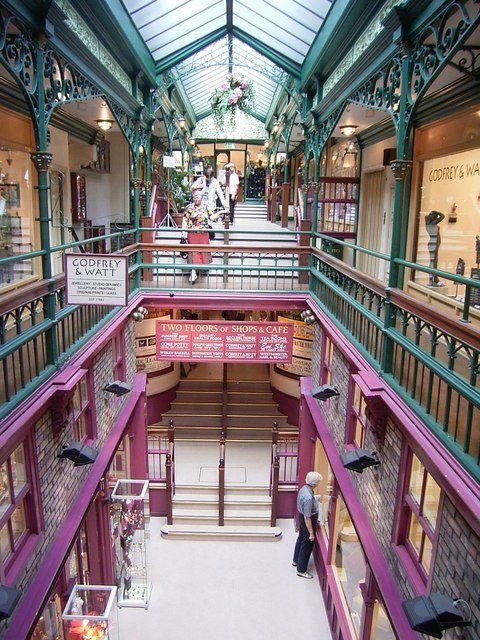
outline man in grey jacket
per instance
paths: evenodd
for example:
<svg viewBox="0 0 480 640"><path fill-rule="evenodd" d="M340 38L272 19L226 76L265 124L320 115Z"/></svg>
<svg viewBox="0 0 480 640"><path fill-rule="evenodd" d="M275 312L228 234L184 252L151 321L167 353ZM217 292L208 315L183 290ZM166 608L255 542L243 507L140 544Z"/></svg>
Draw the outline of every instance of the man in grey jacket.
<svg viewBox="0 0 480 640"><path fill-rule="evenodd" d="M297 497L297 504L299 532L295 547L292 564L297 567L297 576L308 579L312 579L313 575L307 571L308 564L311 553L313 549L318 517L318 504L314 494L314 489L322 479L322 475L313 471L308 473L305 480L306 484L299 490Z"/></svg>

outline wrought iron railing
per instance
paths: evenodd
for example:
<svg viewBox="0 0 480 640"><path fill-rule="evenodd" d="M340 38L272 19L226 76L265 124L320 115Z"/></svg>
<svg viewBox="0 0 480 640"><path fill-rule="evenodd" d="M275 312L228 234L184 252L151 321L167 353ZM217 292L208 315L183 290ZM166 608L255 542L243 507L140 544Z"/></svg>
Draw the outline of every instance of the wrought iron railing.
<svg viewBox="0 0 480 640"><path fill-rule="evenodd" d="M381 283L314 247L301 247L287 243L292 236L283 232L282 243L259 241L259 232L251 231L251 242L242 236L242 244L235 242L235 231L220 231L229 244L224 244L220 238L212 245L179 245L177 239L162 230L163 240L148 244L132 245L121 250L129 256L129 295L137 294L141 290L209 290L250 291L270 293L308 293L342 330L447 446L477 473L480 467L479 337L468 323L472 315L471 292L480 287L480 282L438 270L439 277L465 286L466 294L460 318L431 313L428 306L397 290L386 289ZM0 387L0 419L51 375L56 368L119 310L111 307L66 305L65 283L63 275L48 281L40 281L3 295L0 307L0 359L4 383ZM180 256L180 251L210 253L212 258L195 284L190 285L188 275L195 266ZM397 259L398 268L431 273L436 270ZM86 247L105 238L116 248L120 233L82 242ZM387 256L349 244L351 251L369 253L381 260L389 260ZM78 250L81 242L57 247L53 251ZM314 233L314 242L323 235Z"/></svg>

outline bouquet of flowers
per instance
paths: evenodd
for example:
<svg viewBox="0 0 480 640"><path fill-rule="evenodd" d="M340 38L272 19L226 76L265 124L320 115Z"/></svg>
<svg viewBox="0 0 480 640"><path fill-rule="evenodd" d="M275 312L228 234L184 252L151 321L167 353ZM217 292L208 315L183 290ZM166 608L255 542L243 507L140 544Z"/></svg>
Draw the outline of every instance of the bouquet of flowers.
<svg viewBox="0 0 480 640"><path fill-rule="evenodd" d="M238 109L246 113L251 113L254 103L254 92L252 82L236 74L228 74L224 82L218 87L214 91L210 99L210 103L215 123L218 129L223 128L225 115L228 115L232 124L234 124L236 111Z"/></svg>

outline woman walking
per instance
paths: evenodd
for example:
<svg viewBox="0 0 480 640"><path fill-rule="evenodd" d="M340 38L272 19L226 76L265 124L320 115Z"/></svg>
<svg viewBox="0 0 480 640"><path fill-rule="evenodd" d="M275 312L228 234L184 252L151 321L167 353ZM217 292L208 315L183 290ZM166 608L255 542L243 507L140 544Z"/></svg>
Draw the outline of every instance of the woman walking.
<svg viewBox="0 0 480 640"><path fill-rule="evenodd" d="M206 245L210 244L209 230L210 222L216 220L221 216L223 212L213 214L206 204L202 203L202 190L195 190L193 196L193 202L185 208L182 226L182 238L187 238L189 244L202 244ZM196 251L192 251L190 262L196 265L202 265L211 263L211 254L207 252ZM190 276L191 285L197 280L198 276L196 269L192 269Z"/></svg>

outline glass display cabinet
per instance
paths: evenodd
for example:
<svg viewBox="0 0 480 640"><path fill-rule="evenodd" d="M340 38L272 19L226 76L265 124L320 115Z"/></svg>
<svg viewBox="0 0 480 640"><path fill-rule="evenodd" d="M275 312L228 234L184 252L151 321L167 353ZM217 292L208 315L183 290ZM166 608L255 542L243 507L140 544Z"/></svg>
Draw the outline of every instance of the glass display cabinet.
<svg viewBox="0 0 480 640"><path fill-rule="evenodd" d="M116 580L118 588L118 607L148 607L149 593L150 589L147 579L146 544L147 535L146 522L148 511L145 504L148 497L148 481L140 480L120 479L116 482L112 495L113 504L112 513L112 532L115 543L116 562L115 564Z"/></svg>
<svg viewBox="0 0 480 640"><path fill-rule="evenodd" d="M64 626L65 640L119 640L118 619L118 614L116 602L116 596L117 588L113 586L74 585L62 615Z"/></svg>

